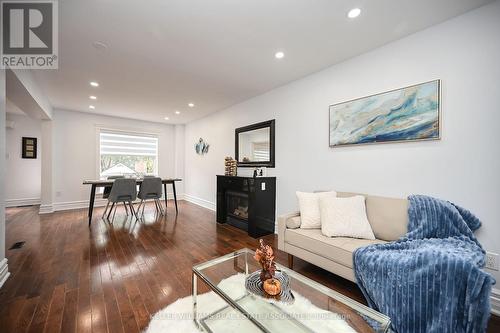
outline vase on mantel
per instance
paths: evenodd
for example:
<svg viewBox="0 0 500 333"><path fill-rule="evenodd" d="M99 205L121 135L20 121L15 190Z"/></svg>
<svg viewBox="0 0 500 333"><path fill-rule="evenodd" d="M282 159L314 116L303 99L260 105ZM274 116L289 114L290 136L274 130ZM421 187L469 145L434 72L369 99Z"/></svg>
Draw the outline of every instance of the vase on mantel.
<svg viewBox="0 0 500 333"><path fill-rule="evenodd" d="M225 158L225 175L228 176L236 176L237 174L237 161L232 158L233 157L228 156L226 157Z"/></svg>

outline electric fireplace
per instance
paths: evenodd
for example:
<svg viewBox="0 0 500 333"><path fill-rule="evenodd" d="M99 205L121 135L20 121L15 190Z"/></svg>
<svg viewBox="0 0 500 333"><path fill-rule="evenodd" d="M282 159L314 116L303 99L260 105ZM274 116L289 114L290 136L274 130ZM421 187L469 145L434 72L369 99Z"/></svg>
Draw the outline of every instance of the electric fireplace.
<svg viewBox="0 0 500 333"><path fill-rule="evenodd" d="M222 223L226 223L243 230L247 231L249 235L255 238L274 233L275 225L275 193L276 177L259 177L217 176L217 222Z"/></svg>
<svg viewBox="0 0 500 333"><path fill-rule="evenodd" d="M226 193L226 205L227 223L233 225L246 231L248 231L248 218L249 198L247 193L229 190Z"/></svg>

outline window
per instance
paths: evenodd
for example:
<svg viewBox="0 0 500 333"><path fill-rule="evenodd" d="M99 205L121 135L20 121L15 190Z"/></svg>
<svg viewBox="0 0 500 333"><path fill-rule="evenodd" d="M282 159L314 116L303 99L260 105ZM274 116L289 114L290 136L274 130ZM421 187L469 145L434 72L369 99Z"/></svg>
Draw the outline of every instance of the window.
<svg viewBox="0 0 500 333"><path fill-rule="evenodd" d="M270 159L270 147L269 142L254 142L252 143L253 157L253 161L269 161Z"/></svg>
<svg viewBox="0 0 500 333"><path fill-rule="evenodd" d="M158 137L151 135L139 134L105 130L100 130L99 136L100 144L100 178L105 179L110 176L127 175L157 175L158 153Z"/></svg>

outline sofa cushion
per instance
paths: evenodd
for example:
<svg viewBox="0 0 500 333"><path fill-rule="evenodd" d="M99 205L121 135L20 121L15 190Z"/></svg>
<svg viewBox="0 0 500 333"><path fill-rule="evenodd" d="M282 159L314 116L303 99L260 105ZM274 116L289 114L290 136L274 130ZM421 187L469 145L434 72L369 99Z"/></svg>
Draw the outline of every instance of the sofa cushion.
<svg viewBox="0 0 500 333"><path fill-rule="evenodd" d="M345 237L340 237L330 238L323 235L319 229L287 229L285 232L285 242L336 262L350 268L353 268L353 261L352 259L353 253L357 248L373 244L386 243L384 240L377 240L357 239Z"/></svg>
<svg viewBox="0 0 500 333"><path fill-rule="evenodd" d="M330 237L348 237L366 239L375 239L372 229L367 217L365 201L366 197L360 195L346 198L320 198L321 230L324 235Z"/></svg>
<svg viewBox="0 0 500 333"><path fill-rule="evenodd" d="M371 224L377 238L389 241L394 241L405 235L407 232L409 219L408 216L408 205L409 203L407 199L402 199L373 196L369 195L366 200L367 212L368 218Z"/></svg>
<svg viewBox="0 0 500 333"><path fill-rule="evenodd" d="M301 223L300 228L307 229L321 228L320 209L319 203L319 199L323 197L336 197L336 191L324 192L310 193L297 191L296 195L298 199L299 207L301 218Z"/></svg>
<svg viewBox="0 0 500 333"><path fill-rule="evenodd" d="M407 233L408 219L408 199L391 198L361 194L366 196L366 204L367 216L375 236L378 239L389 241L395 241ZM337 197L350 197L356 195L361 195L358 193L342 192L338 192Z"/></svg>
<svg viewBox="0 0 500 333"><path fill-rule="evenodd" d="M293 216L295 217L291 217L287 219L286 220L286 227L290 229L296 229L300 227L301 225L301 220L300 216Z"/></svg>

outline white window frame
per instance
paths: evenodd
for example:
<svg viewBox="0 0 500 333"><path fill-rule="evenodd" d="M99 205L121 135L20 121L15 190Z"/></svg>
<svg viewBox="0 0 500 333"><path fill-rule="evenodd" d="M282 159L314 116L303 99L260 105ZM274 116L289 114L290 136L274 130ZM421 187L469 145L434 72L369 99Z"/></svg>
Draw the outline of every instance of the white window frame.
<svg viewBox="0 0 500 333"><path fill-rule="evenodd" d="M156 174L159 175L159 162L160 140L159 133L151 132L147 132L135 129L130 129L118 128L96 125L96 171L96 179L100 179L101 175L100 165L101 161L101 152L100 135L102 131L107 132L114 132L118 134L131 135L137 135L156 138L157 140L156 154L155 165Z"/></svg>

